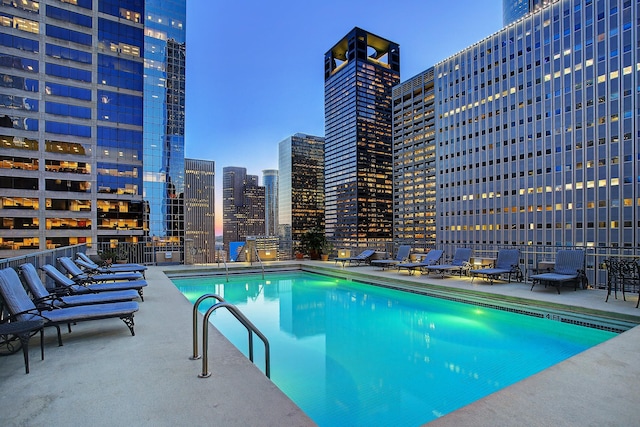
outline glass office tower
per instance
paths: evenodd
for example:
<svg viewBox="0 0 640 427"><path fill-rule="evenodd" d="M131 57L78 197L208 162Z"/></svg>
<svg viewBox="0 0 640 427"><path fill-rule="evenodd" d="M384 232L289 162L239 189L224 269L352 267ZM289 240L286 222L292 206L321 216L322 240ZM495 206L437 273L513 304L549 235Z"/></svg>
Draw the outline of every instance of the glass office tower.
<svg viewBox="0 0 640 427"><path fill-rule="evenodd" d="M278 228L278 187L279 183L278 170L263 170L263 184L265 188L265 236L277 236Z"/></svg>
<svg viewBox="0 0 640 427"><path fill-rule="evenodd" d="M144 199L146 206L148 225L148 235L168 242L179 243L184 236L184 143L185 107L186 0L146 0L144 22L145 27L144 40L145 69L144 100Z"/></svg>
<svg viewBox="0 0 640 427"><path fill-rule="evenodd" d="M503 25L506 26L516 21L531 12L533 12L557 0L503 0Z"/></svg>
<svg viewBox="0 0 640 427"><path fill-rule="evenodd" d="M436 65L436 137L438 170L437 239L442 244L471 245L560 245L637 247L640 243L640 61L638 39L638 0L567 0L557 2L527 17Z"/></svg>
<svg viewBox="0 0 640 427"><path fill-rule="evenodd" d="M391 88L400 81L400 58L399 45L355 27L325 54L324 72L325 85L325 228L328 236L341 246L363 246L392 241L392 132Z"/></svg>
<svg viewBox="0 0 640 427"><path fill-rule="evenodd" d="M324 228L325 205L324 200L325 189L324 170L324 138L301 133L297 133L279 143L279 189L278 193L279 205L279 225L280 249L285 256L292 256L293 242L298 241L305 232L314 228Z"/></svg>
<svg viewBox="0 0 640 427"><path fill-rule="evenodd" d="M103 1L77 0L72 2L24 0L0 2L2 17L0 40L0 142L0 217L2 232L0 236L0 256L12 256L29 251L83 243L118 240L134 242L144 235L142 187L144 62L143 57L145 3L138 1Z"/></svg>

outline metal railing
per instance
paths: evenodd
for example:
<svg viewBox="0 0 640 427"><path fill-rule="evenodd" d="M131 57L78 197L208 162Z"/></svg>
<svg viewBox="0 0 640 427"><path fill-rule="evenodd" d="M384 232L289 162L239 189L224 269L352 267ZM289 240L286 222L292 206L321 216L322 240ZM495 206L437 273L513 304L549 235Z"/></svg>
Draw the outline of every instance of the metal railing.
<svg viewBox="0 0 640 427"><path fill-rule="evenodd" d="M215 294L205 294L198 299L194 305L193 312L193 354L189 359L194 360L203 359L202 372L197 376L201 378L207 378L211 376L208 366L208 336L209 318L212 313L220 308L225 308L246 328L248 333L249 355L250 362L254 363L253 350L253 334L256 334L262 341L265 347L265 374L270 379L270 349L268 340L250 320L235 306L227 302L221 297ZM201 357L198 353L197 336L197 320L198 308L201 302L211 298L219 301L208 309L204 316L203 323L203 353Z"/></svg>

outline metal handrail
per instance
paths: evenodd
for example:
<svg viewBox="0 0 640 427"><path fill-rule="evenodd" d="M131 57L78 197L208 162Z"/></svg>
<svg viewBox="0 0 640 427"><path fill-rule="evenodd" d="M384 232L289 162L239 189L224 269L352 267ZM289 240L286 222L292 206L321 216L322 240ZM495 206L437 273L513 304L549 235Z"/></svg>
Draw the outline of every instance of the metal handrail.
<svg viewBox="0 0 640 427"><path fill-rule="evenodd" d="M265 277L265 273L264 264L263 264L258 252L257 248L254 248L256 258L260 265L262 270L262 277L263 281Z"/></svg>
<svg viewBox="0 0 640 427"><path fill-rule="evenodd" d="M197 322L198 308L201 303L205 300L210 298L214 298L219 302L225 302L224 298L216 294L205 294L200 297L194 304L192 315L193 321L193 328L192 326L193 334L193 355L189 357L192 360L199 360L202 356L198 352L197 327Z"/></svg>
<svg viewBox="0 0 640 427"><path fill-rule="evenodd" d="M270 349L268 340L242 313L237 307L227 302L222 301L209 308L204 317L203 322L203 358L202 372L197 376L201 378L207 378L211 376L211 372L208 369L208 319L213 312L219 308L223 307L228 309L243 325L248 330L249 348L249 358L252 363L253 361L253 332L263 341L265 348L265 373L268 378L270 378Z"/></svg>

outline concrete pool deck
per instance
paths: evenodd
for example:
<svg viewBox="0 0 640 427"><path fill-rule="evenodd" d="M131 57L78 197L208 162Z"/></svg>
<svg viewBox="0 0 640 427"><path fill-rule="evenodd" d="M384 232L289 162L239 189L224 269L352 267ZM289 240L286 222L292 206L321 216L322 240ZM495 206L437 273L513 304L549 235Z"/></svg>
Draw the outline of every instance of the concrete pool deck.
<svg viewBox="0 0 640 427"><path fill-rule="evenodd" d="M211 266L150 267L146 277L150 283L145 292L145 299L135 317L136 336L132 337L123 322L117 319L78 323L70 334L63 329L63 347L57 347L53 328L46 329L44 362L40 360L38 339L32 339L30 346L30 374L25 375L21 353L0 358L0 408L3 426L47 425L51 426L86 425L99 426L142 425L165 426L183 425L250 426L306 426L315 424L214 328L209 328L209 367L213 377L200 380L202 362L189 360L192 350L192 306L174 286L165 273L211 270ZM428 426L546 426L637 425L640 415L637 398L640 394L640 328L636 327L606 342L535 375L432 422ZM536 287L532 293L526 283L497 283L491 286L477 279L413 276L366 266L342 268L332 262L302 261L301 266L376 280L385 279L397 286L418 289L428 283L454 291L483 293L492 298L503 298L528 304L567 305L570 311L610 313L614 317L640 322L640 309L634 308L638 295L627 295L627 302L611 299L605 304L605 290L577 290L563 288L560 295L552 288ZM231 266L243 270L246 263Z"/></svg>

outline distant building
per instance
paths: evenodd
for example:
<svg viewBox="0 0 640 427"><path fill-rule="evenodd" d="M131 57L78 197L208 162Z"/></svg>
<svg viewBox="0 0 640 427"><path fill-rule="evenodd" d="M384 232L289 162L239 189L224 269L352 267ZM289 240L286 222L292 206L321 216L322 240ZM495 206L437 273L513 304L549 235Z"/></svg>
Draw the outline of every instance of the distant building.
<svg viewBox="0 0 640 427"><path fill-rule="evenodd" d="M278 230L278 188L279 182L278 170L263 170L263 185L265 188L265 236L277 236Z"/></svg>
<svg viewBox="0 0 640 427"><path fill-rule="evenodd" d="M194 261L198 263L212 263L215 259L215 161L191 159L185 158L185 238L193 240Z"/></svg>
<svg viewBox="0 0 640 427"><path fill-rule="evenodd" d="M416 250L434 247L436 240L436 173L437 169L436 154L436 130L434 76L434 70L431 68L393 88L393 183L394 187L393 210L393 243L411 245Z"/></svg>
<svg viewBox="0 0 640 427"><path fill-rule="evenodd" d="M391 88L400 82L400 58L399 45L355 27L325 54L324 68L325 90L325 224L327 235L339 245L352 246L366 246L390 242L392 237L392 115Z"/></svg>
<svg viewBox="0 0 640 427"><path fill-rule="evenodd" d="M516 21L531 12L533 12L557 0L503 0L503 25L506 26Z"/></svg>
<svg viewBox="0 0 640 427"><path fill-rule="evenodd" d="M555 2L435 65L435 94L437 183L437 240L439 244L481 246L486 245L566 245L614 247L637 247L640 243L640 133L638 118L640 77L638 38L638 2L626 0L579 1L567 0ZM417 120L417 116L407 116L407 120Z"/></svg>
<svg viewBox="0 0 640 427"><path fill-rule="evenodd" d="M247 175L245 168L237 167L224 167L223 172L223 242L225 251L229 252L229 242L244 242L248 236L263 236L265 228L265 188L258 185L258 177L254 175Z"/></svg>
<svg viewBox="0 0 640 427"><path fill-rule="evenodd" d="M324 176L324 138L300 133L290 136L279 143L279 223L280 249L287 256L292 256L293 242L298 241L303 233L314 228L324 228L324 217L325 213L324 198L325 185Z"/></svg>

